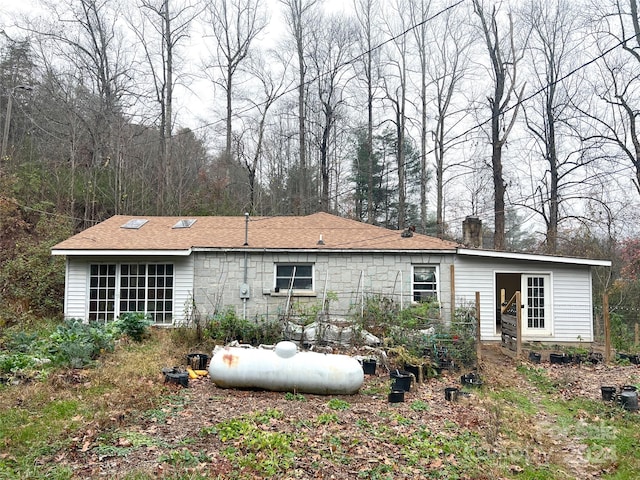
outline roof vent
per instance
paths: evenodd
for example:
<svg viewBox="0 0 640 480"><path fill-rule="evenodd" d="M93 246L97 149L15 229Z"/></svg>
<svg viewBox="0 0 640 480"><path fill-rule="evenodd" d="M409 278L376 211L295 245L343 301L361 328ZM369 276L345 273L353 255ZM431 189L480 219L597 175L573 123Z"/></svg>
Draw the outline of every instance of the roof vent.
<svg viewBox="0 0 640 480"><path fill-rule="evenodd" d="M146 219L131 219L121 226L121 228L128 229L132 229L136 230L139 229L149 221Z"/></svg>
<svg viewBox="0 0 640 480"><path fill-rule="evenodd" d="M190 228L196 221L196 219L181 219L171 228L176 229Z"/></svg>
<svg viewBox="0 0 640 480"><path fill-rule="evenodd" d="M325 244L323 239L323 235L321 234L320 234L318 242L317 240L317 245L323 245Z"/></svg>

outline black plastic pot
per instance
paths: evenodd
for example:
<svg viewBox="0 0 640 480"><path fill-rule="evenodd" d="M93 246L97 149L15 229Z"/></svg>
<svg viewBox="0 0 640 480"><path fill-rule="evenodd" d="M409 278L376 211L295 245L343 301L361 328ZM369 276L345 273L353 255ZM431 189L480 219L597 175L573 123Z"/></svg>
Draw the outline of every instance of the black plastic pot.
<svg viewBox="0 0 640 480"><path fill-rule="evenodd" d="M409 374L402 375L398 375L392 378L393 382L392 389L398 391L410 391L412 380L412 376Z"/></svg>
<svg viewBox="0 0 640 480"><path fill-rule="evenodd" d="M205 354L196 353L192 353L187 355L187 365L194 370L206 370L208 361L209 360L209 356Z"/></svg>
<svg viewBox="0 0 640 480"><path fill-rule="evenodd" d="M187 372L183 372L179 370L175 369L162 369L165 376L165 383L175 384L184 387L188 387L189 381L189 376Z"/></svg>
<svg viewBox="0 0 640 480"><path fill-rule="evenodd" d="M406 364L404 366L405 371L414 375L417 381L420 377L420 374L421 366Z"/></svg>
<svg viewBox="0 0 640 480"><path fill-rule="evenodd" d="M612 386L602 386L601 389L602 399L605 401L611 401L615 399L616 397L616 387Z"/></svg>
<svg viewBox="0 0 640 480"><path fill-rule="evenodd" d="M375 359L364 359L362 363L363 370L365 374L370 375L375 375L376 372L377 362Z"/></svg>
<svg viewBox="0 0 640 480"><path fill-rule="evenodd" d="M618 397L619 402L624 409L630 411L634 411L632 412L638 411L638 396L637 391L633 390L625 390L623 389Z"/></svg>
<svg viewBox="0 0 640 480"><path fill-rule="evenodd" d="M459 389L455 387L446 387L444 391L445 396L445 400L450 401L456 401L458 397L459 391Z"/></svg>
<svg viewBox="0 0 640 480"><path fill-rule="evenodd" d="M388 402L391 403L400 403L404 402L404 397L405 391L403 390L394 390L388 394Z"/></svg>
<svg viewBox="0 0 640 480"><path fill-rule="evenodd" d="M563 353L550 353L549 357L551 365L552 364L565 364L570 362L571 358Z"/></svg>
<svg viewBox="0 0 640 480"><path fill-rule="evenodd" d="M529 355L529 359L532 363L539 364L541 360L541 354L536 352L530 352Z"/></svg>
<svg viewBox="0 0 640 480"><path fill-rule="evenodd" d="M482 386L483 383L481 378L480 377L477 373L472 372L461 376L461 384L464 385L469 386L478 387Z"/></svg>

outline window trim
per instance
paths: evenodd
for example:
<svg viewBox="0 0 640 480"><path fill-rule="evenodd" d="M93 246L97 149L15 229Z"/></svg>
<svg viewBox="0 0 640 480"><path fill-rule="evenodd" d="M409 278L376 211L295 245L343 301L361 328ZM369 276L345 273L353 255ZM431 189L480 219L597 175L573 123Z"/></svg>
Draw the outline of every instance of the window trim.
<svg viewBox="0 0 640 480"><path fill-rule="evenodd" d="M440 272L439 265L427 264L415 264L411 266L411 303L413 304L424 303L415 299L417 292L427 292L430 290L416 290L416 283L425 283L423 282L416 282L415 278L416 268L428 268L433 269L434 274L435 278L435 287L434 291L435 295L434 300L438 302L440 301Z"/></svg>
<svg viewBox="0 0 640 480"><path fill-rule="evenodd" d="M273 291L276 295L288 295L290 291L292 296L311 296L315 295L315 264L308 262L279 262L274 264ZM289 287L286 288L278 287L278 278L292 278L290 277L278 276L278 267L301 267L311 267L311 276L297 277L306 279L310 277L311 283L310 288L293 288L289 289ZM294 283L297 275L294 274Z"/></svg>

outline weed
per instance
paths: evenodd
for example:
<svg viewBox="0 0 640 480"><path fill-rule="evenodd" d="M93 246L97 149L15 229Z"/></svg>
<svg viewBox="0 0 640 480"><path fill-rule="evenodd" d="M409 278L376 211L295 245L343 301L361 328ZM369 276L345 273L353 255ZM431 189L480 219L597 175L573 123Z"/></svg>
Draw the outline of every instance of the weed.
<svg viewBox="0 0 640 480"><path fill-rule="evenodd" d="M413 411L420 412L428 411L431 409L430 408L429 404L421 400L416 400L412 402L411 401L410 407Z"/></svg>
<svg viewBox="0 0 640 480"><path fill-rule="evenodd" d="M335 398L332 398L328 403L329 408L333 409L334 410L345 410L349 408L350 408L350 404L347 402L343 400Z"/></svg>
<svg viewBox="0 0 640 480"><path fill-rule="evenodd" d="M337 423L339 420L338 416L334 413L321 413L316 419L317 424L326 425L332 423Z"/></svg>
<svg viewBox="0 0 640 480"><path fill-rule="evenodd" d="M306 400L303 394L288 392L285 395L285 399L289 401L304 401Z"/></svg>
<svg viewBox="0 0 640 480"><path fill-rule="evenodd" d="M183 449L164 454L159 457L158 461L162 463L167 463L175 466L190 467L194 467L201 463L208 463L210 460L206 453L200 452L194 453L184 447Z"/></svg>

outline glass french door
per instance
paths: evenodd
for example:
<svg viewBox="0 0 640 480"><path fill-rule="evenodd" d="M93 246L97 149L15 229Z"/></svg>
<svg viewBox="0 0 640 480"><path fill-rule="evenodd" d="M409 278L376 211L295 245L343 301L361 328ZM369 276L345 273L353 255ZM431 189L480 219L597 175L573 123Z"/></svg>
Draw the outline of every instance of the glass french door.
<svg viewBox="0 0 640 480"><path fill-rule="evenodd" d="M550 275L547 274L529 275L522 274L521 281L522 303L524 307L522 310L522 326L523 334L528 335L547 335L551 334L550 297L551 288Z"/></svg>

